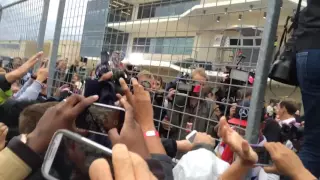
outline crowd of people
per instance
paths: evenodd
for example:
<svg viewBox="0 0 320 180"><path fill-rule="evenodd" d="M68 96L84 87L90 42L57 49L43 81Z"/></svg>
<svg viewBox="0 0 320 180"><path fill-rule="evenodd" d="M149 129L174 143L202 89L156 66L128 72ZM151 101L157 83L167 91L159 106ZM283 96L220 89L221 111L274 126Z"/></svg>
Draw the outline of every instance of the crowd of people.
<svg viewBox="0 0 320 180"><path fill-rule="evenodd" d="M113 69L106 66L102 68L98 66L92 76L87 78L81 78L75 65L70 82L62 81L54 81L57 89L53 95L47 95L48 81L48 69L44 64L33 74L31 70L37 63L41 64L43 52L39 52L21 65L14 68L10 71L4 71L0 77L1 100L0 149L0 179L44 179L40 169L46 151L53 135L58 129L66 129L98 142L102 145L112 149L112 165L104 159L94 159L88 170L89 176L78 174L76 179L178 179L242 179L248 176L252 179L279 179L283 178L300 179L316 179L304 166L296 154L300 149L303 129L303 123L296 120L295 114L298 109L295 102L286 99L279 102L276 106L272 104L272 114L269 106L267 107L261 123L258 145L265 148L270 154L273 164L267 167L256 166L258 155L243 137L247 123L246 118L241 116L242 112L250 109L251 89L239 89L234 102L227 104L223 99L223 87L211 87L204 69L199 68L194 70L188 80L193 83L187 83L186 79L179 77L165 88L161 76L155 76L150 72L145 70L137 71L129 65ZM122 106L125 110L124 123L116 122L107 112L90 105L95 102L110 105ZM68 79L69 72L62 74L60 70L66 67L63 61L58 61L56 68L55 78ZM198 131L193 141L185 140L186 136L193 130ZM108 135L104 136L89 133L93 131ZM145 136L152 131L153 135ZM18 82L23 85L16 87ZM22 78L26 80L21 83ZM29 78L25 77L28 73Z"/></svg>
<svg viewBox="0 0 320 180"><path fill-rule="evenodd" d="M52 138L57 131L63 129L76 133L112 150L112 163L104 158L94 159L89 163L87 169L77 167L76 171L69 174L64 174L63 179L125 180L130 179L173 179L177 180L212 179L232 180L245 179L259 180L276 179L314 180L320 177L319 164L319 145L318 140L319 128L317 99L318 100L319 69L317 61L319 54L317 38L319 14L316 10L320 8L320 1L308 0L308 5L301 13L299 24L294 33L297 41L297 67L304 108L304 116L300 116L300 111L296 102L290 99L284 99L264 105L262 117L256 120L260 122L257 144L249 144L244 138L248 114L254 107L250 107L252 92L250 88L243 89L232 86L230 79L213 86L203 68L194 69L191 74L182 74L172 81L165 83L161 76L156 76L148 71L139 69L130 65L120 63L120 55L114 51L110 57L105 51L101 55L101 64L89 72L84 63L77 61L67 69L67 59L57 60L52 84L48 84L49 70L47 66L48 60L42 60L43 53L39 52L29 59L16 57L7 65L0 69L0 179L9 180L27 179L32 180L45 179L40 167L45 161L44 157ZM120 106L125 108L124 121L120 122L107 111L92 105L97 102L105 105ZM270 164L259 164L260 154L254 147L264 148L270 155L271 160ZM186 140L186 136L195 130L197 131L193 140ZM65 172L64 164L58 164L61 173ZM36 71L32 71L37 63L41 66ZM245 84L253 84L253 77Z"/></svg>

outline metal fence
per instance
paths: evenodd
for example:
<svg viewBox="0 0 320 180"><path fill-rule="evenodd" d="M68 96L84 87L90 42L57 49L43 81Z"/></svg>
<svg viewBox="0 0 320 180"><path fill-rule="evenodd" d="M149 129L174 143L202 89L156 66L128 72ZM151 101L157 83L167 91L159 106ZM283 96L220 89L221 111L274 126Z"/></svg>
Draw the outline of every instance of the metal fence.
<svg viewBox="0 0 320 180"><path fill-rule="evenodd" d="M147 0L59 0L55 29L53 39L49 41L51 45L50 70L48 95L52 95L64 84L82 80L94 75L97 65L107 60L112 68L130 67L142 71L147 69L154 77L154 81L149 79L148 74L139 79L145 86L154 84L153 97L156 125L163 136L179 139L183 139L188 132L193 129L214 134L214 127L218 123L220 114L229 115L235 110L237 118L247 120L247 138L252 142L256 142L265 96L265 92L268 72L271 63L276 41L286 16L291 14L296 5L292 1L261 0ZM21 46L22 42L30 40L37 43L37 51L43 47L44 30L49 1L43 0L29 0L13 6L3 9L0 24L0 41L14 41ZM195 68L203 68L206 73L206 79L201 80L202 76L201 72L193 74ZM171 99L166 98L171 88L176 90L176 96ZM247 100L250 104L250 111L244 104L234 103ZM16 47L17 45L0 44L0 48ZM80 94L83 89L83 82L77 85ZM169 121L170 126L164 124L163 120ZM246 129L238 124L239 129ZM252 91L251 96L247 96Z"/></svg>
<svg viewBox="0 0 320 180"><path fill-rule="evenodd" d="M1 4L0 11L0 56L4 66L10 63L10 58L15 57L25 58L29 57L39 51L44 50L47 55L49 50L44 48L44 39L46 27L49 5L50 0L22 0L18 1L1 1L4 2L9 2L11 3Z"/></svg>

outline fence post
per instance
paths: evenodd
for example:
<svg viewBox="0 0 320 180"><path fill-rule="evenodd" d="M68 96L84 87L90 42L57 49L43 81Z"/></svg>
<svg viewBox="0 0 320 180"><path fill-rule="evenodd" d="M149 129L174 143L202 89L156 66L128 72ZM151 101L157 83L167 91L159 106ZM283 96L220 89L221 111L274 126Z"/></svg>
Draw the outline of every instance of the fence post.
<svg viewBox="0 0 320 180"><path fill-rule="evenodd" d="M37 51L43 51L44 43L45 34L46 30L47 20L49 8L50 0L44 0L44 2L43 6L41 19L39 29L37 41ZM35 70L38 69L39 64L40 63L36 64L35 68L34 68Z"/></svg>
<svg viewBox="0 0 320 180"><path fill-rule="evenodd" d="M3 9L1 4L0 7L0 23L2 19L2 13Z"/></svg>
<svg viewBox="0 0 320 180"><path fill-rule="evenodd" d="M262 112L262 109L264 105L264 101L265 91L267 84L268 75L273 59L274 46L274 42L276 37L278 23L279 21L281 6L281 1L277 0L268 0L267 15L266 22L264 28L263 37L257 64L256 70L255 81L253 86L252 97L250 105L250 109L248 119L248 124L246 128L246 139L250 142L248 143L256 144L258 140L259 130Z"/></svg>
<svg viewBox="0 0 320 180"><path fill-rule="evenodd" d="M54 36L51 54L51 57L49 67L48 89L47 95L48 97L52 96L52 91L53 87L54 77L56 69L55 70L56 63L58 56L58 52L60 39L62 24L64 13L66 0L60 0L59 6L58 9L56 22Z"/></svg>

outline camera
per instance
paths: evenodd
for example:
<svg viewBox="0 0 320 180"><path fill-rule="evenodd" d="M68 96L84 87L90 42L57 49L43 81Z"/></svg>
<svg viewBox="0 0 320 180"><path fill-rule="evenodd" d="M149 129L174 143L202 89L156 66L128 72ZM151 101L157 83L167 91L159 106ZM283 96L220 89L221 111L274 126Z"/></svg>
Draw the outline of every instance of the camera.
<svg viewBox="0 0 320 180"><path fill-rule="evenodd" d="M168 84L166 88L166 91L169 91L171 89L176 89L177 91L173 98L172 97L172 102L174 102L174 105L180 107L184 107L186 104L188 95L189 96L198 96L198 94L201 90L201 88L200 84L192 80L191 81L191 77L188 73L184 73L180 75L176 80L169 83Z"/></svg>

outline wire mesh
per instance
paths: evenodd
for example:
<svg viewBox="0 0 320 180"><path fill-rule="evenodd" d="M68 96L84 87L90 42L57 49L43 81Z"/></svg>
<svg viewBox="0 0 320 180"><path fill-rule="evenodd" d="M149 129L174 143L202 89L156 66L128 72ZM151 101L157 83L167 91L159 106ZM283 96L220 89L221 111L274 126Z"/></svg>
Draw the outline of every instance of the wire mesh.
<svg viewBox="0 0 320 180"><path fill-rule="evenodd" d="M40 23L43 11L44 5L44 0L28 0L15 5L8 8L2 9L2 12L0 24L0 54L5 60L5 57L20 57L22 58L29 57L37 52L37 45L38 35L40 27Z"/></svg>
<svg viewBox="0 0 320 180"><path fill-rule="evenodd" d="M0 61L2 66L6 72L8 72L18 67L30 57L34 54L40 50L44 50L44 51L47 56L50 50L48 48L44 49L42 47L48 47L43 44L44 42L44 35L43 33L45 29L47 14L48 4L47 0L35 0L21 1L2 1L0 23ZM19 82L14 84L18 87L23 84L27 77L27 76Z"/></svg>
<svg viewBox="0 0 320 180"><path fill-rule="evenodd" d="M57 67L49 67L57 73L61 66L62 78L53 77L55 82L52 88L54 92L65 83L83 82L84 76L93 78L97 75L96 68L98 64L108 61L107 66L129 72L137 71L135 75L140 71L139 82L152 89L151 95L154 108L154 120L161 136L177 139L184 139L191 130L195 130L216 136L214 129L218 122L221 115L247 120L250 99L262 38L263 29L266 22L266 13L267 1L261 0L172 0L148 1L96 0L84 0L80 1L66 0L63 18L59 46ZM73 85L79 94L82 90L83 85ZM245 129L244 125L237 124L238 129L244 134ZM284 17L290 13L288 9L282 11ZM176 91L172 98L168 98L172 90ZM294 4L284 2L293 8ZM83 69L79 76L75 74ZM194 90L200 86L200 90ZM199 72L191 73L195 70Z"/></svg>
<svg viewBox="0 0 320 180"><path fill-rule="evenodd" d="M251 95L264 28L267 19L267 0L128 0L60 0L54 39L50 42L52 50L50 66L50 76L48 80L49 96L55 95L68 86L73 93L83 93L86 78L96 78L106 65L107 70L114 69L124 71L130 76L138 77L139 82L150 90L154 109L154 121L162 137L167 137L175 139L184 139L190 131L195 130L208 133L216 137L215 128L221 115L241 120L234 124L244 134L246 125L238 123L247 121ZM26 57L31 55L22 53L21 42L36 42L37 38L42 0L29 0L13 7L17 9L24 4L28 11L3 10L0 25L0 38L2 42L11 41L16 43L19 50L13 51L15 56ZM279 33L286 16L290 15L295 7L295 3L284 0L279 25ZM13 56L5 53L1 50L0 55ZM13 34L12 38L6 34ZM33 54L31 50L27 52Z"/></svg>

